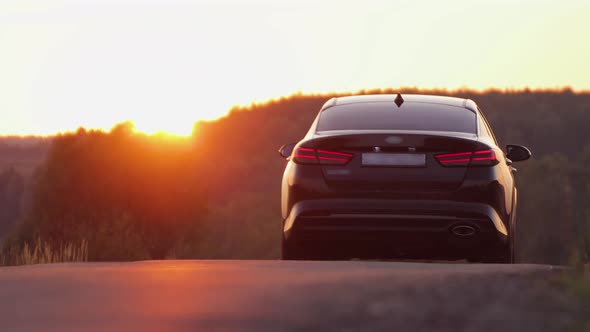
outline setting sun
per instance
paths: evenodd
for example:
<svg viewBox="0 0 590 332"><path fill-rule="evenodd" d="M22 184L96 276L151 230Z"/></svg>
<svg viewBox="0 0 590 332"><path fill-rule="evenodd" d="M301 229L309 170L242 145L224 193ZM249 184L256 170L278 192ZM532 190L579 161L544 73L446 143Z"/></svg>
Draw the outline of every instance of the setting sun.
<svg viewBox="0 0 590 332"><path fill-rule="evenodd" d="M183 124L176 124L178 125L170 124L160 124L156 123L146 124L137 124L136 122L132 122L134 126L134 132L144 133L150 135L178 136L183 137L191 135L193 129L191 125Z"/></svg>
<svg viewBox="0 0 590 332"><path fill-rule="evenodd" d="M164 114L147 114L143 116L139 116L130 121L133 123L135 131L150 134L162 133L183 136L188 136L192 133L195 120L207 120L216 118L219 115L208 116L204 114L187 114L186 116L180 115L168 115Z"/></svg>

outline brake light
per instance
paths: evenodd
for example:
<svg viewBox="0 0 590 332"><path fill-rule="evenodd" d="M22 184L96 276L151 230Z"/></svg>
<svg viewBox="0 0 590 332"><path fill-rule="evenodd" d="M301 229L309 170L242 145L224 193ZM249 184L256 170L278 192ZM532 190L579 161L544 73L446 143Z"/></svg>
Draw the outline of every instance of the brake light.
<svg viewBox="0 0 590 332"><path fill-rule="evenodd" d="M494 151L490 149L485 150L479 150L471 152L463 152L440 154L435 155L435 157L442 166L449 167L483 166L492 166L498 163L497 157Z"/></svg>
<svg viewBox="0 0 590 332"><path fill-rule="evenodd" d="M294 159L295 162L301 164L311 164L334 165L344 165L348 163L352 158L354 154L343 152L308 148L300 147L295 150Z"/></svg>

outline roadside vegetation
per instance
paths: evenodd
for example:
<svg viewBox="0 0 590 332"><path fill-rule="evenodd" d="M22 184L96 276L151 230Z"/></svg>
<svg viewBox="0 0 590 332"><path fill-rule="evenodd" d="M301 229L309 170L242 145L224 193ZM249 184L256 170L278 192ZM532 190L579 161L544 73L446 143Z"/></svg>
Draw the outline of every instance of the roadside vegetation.
<svg viewBox="0 0 590 332"><path fill-rule="evenodd" d="M15 265L45 264L54 263L77 262L84 262L88 261L88 242L84 239L76 244L70 243L61 245L60 247L52 247L49 243L38 240L31 245L25 242L22 246L17 246L5 248L0 254L0 266Z"/></svg>
<svg viewBox="0 0 590 332"><path fill-rule="evenodd" d="M557 280L557 282L562 290L562 298L561 302L568 302L575 315L581 318L581 319L574 321L572 327L569 331L575 332L590 331L590 264L586 263L587 264L578 264L571 269L564 272Z"/></svg>
<svg viewBox="0 0 590 332"><path fill-rule="evenodd" d="M36 248L39 241L56 252L68 246L79 247L82 240L86 241L86 257L89 261L154 259L169 258L277 258L280 250L280 181L284 163L276 151L281 144L297 141L304 135L321 105L334 95L294 95L289 97L233 109L227 116L214 121L196 123L192 138L173 139L136 133L130 124L121 124L109 132L81 130L47 139L26 142L27 138L0 138L0 234L5 262L15 263L27 249L30 254L44 251ZM534 152L531 160L513 165L518 169L519 203L518 255L521 261L554 264L572 264L590 261L590 139L586 127L590 120L590 93L575 93L568 89L535 91L526 90L477 92L468 90L452 91L402 88L400 92L452 95L474 99L485 112L501 144L524 144ZM397 90L360 91L360 93L397 93Z"/></svg>

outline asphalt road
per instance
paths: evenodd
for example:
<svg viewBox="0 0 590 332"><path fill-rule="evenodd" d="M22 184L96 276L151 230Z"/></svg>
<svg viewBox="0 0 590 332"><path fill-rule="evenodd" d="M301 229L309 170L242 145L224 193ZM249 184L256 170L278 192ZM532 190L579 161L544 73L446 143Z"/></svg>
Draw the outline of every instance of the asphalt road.
<svg viewBox="0 0 590 332"><path fill-rule="evenodd" d="M190 261L152 261L154 262L59 264L0 268L0 331L323 331L564 331L582 317L580 308L563 299L559 287L552 281L559 272L554 267L539 265L498 265L374 262Z"/></svg>

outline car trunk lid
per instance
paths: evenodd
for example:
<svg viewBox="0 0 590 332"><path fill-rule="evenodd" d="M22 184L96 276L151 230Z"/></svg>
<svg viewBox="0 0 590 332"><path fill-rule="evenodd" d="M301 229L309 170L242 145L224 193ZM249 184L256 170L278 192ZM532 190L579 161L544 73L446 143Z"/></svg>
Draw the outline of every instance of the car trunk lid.
<svg viewBox="0 0 590 332"><path fill-rule="evenodd" d="M353 191L392 191L396 192L427 191L451 191L461 185L468 167L446 167L440 164L434 156L440 153L444 153L464 151L473 151L481 147L474 134L441 132L415 132L395 131L385 132L363 131L322 132L313 139L314 148L329 151L335 151L353 154L351 160L345 165L322 165L323 175L328 185L335 189Z"/></svg>

